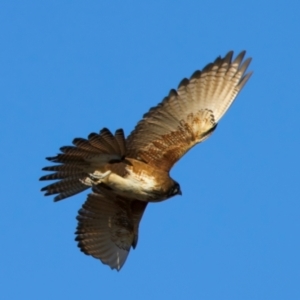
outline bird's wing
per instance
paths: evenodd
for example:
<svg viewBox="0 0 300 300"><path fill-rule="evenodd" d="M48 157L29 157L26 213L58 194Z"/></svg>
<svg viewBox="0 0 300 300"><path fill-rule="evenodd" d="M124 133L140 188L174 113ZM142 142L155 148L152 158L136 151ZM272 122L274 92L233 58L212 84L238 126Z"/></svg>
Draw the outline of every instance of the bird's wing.
<svg viewBox="0 0 300 300"><path fill-rule="evenodd" d="M60 148L61 152L56 156L47 158L48 160L60 164L42 168L46 171L50 171L55 172L41 177L40 180L59 180L41 189L48 195L58 194L53 200L58 201L76 194L89 188L89 174L102 167L106 164L113 161L119 161L124 157L126 150L125 140L123 130L119 129L114 136L108 129L104 128L100 132L99 134L95 133L89 134L88 139L76 138L73 141L74 146L66 146Z"/></svg>
<svg viewBox="0 0 300 300"><path fill-rule="evenodd" d="M183 79L179 85L177 90L171 90L168 96L160 103L155 107L151 108L148 113L146 113L127 139L127 156L136 158L161 169L167 171L191 148L204 140L213 132L218 122L228 109L251 75L253 73L245 73L251 59L244 60L245 51L241 52L233 61L232 57L234 52L230 51L224 58L218 57L214 62L209 64L201 71L197 71L192 75L190 79Z"/></svg>
<svg viewBox="0 0 300 300"><path fill-rule="evenodd" d="M94 188L94 193L88 195L87 201L82 206L77 217L78 223L76 234L76 240L81 251L96 258L101 260L105 264L109 265L113 269L120 270L127 258L131 247L135 248L138 240L138 230L139 224L147 204L147 202L125 198L117 195L109 191L101 189L101 190Z"/></svg>

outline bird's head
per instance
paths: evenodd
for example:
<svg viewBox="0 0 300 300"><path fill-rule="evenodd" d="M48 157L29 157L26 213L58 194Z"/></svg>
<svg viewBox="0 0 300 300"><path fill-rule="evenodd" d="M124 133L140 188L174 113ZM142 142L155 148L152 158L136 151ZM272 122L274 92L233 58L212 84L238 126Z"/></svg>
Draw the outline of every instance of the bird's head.
<svg viewBox="0 0 300 300"><path fill-rule="evenodd" d="M178 184L175 180L174 182L170 189L169 188L168 197L172 197L176 195L182 195L181 189L179 183Z"/></svg>

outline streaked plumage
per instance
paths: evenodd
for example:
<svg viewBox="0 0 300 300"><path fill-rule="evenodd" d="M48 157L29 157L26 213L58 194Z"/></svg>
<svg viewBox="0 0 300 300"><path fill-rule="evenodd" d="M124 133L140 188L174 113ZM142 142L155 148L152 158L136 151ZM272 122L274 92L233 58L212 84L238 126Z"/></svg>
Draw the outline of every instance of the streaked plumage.
<svg viewBox="0 0 300 300"><path fill-rule="evenodd" d="M233 52L231 51L223 58L217 58L213 63L209 64L201 71L197 71L188 79L183 79L176 90L171 90L168 96L164 98L162 102L148 111L126 140L122 129L117 130L114 135L106 127L98 133L91 133L87 139L77 138L73 140L73 146L67 146L60 148L61 152L57 156L46 158L57 164L43 169L54 173L44 176L39 180L59 180L41 189L48 195L56 195L54 200L59 201L92 187L93 192L89 195L78 216L77 239L78 245L83 252L101 260L104 264L108 264L111 268L120 269L124 263L131 247L135 248L138 237L138 226L148 202L155 202L162 201L181 193L179 184L169 176L169 172L173 165L192 147L208 138L215 129L219 121L230 106L251 75L251 72L246 74L246 70L251 61L250 57L243 62L245 51L242 52L232 61Z"/></svg>
<svg viewBox="0 0 300 300"><path fill-rule="evenodd" d="M138 226L144 211L148 203L121 197L110 191L95 188L93 193L89 195L87 200L79 211L79 215L77 216L78 224L76 234L76 239L81 250L86 254L91 255L109 266L118 270L122 267L129 253L131 247L135 248L138 240Z"/></svg>

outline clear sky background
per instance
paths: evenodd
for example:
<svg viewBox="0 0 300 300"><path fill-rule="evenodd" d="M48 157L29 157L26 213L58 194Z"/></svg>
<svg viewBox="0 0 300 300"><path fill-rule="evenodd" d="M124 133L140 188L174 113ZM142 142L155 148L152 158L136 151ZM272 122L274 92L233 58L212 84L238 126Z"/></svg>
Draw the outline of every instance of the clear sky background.
<svg viewBox="0 0 300 300"><path fill-rule="evenodd" d="M1 195L0 228L1 232L0 265L1 299L268 299L300 299L300 242L299 125L300 99L299 95L300 1L246 1L200 0L170 1L6 1L0 2L0 53ZM86 198L87 192L54 204L51 197L44 197L39 189L45 185L37 179L43 175L41 168L48 164L44 157L56 155L60 146L69 145L74 137L85 137L91 132L107 127L113 130L122 127L128 135L146 111L159 102L184 78L230 50L238 52L244 49L254 59L250 67L254 74L220 124L210 139L193 149L174 167L171 174L181 185L183 196L148 207L141 224L139 243L120 272L113 271L98 261L81 253L74 242L77 212Z"/></svg>

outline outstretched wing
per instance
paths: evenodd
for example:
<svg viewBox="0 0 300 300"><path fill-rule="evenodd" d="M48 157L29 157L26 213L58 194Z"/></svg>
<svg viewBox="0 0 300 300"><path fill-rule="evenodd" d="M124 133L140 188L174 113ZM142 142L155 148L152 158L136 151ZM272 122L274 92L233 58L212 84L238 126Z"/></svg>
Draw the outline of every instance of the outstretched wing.
<svg viewBox="0 0 300 300"><path fill-rule="evenodd" d="M179 85L177 90L171 90L168 96L159 104L155 107L151 108L144 116L127 139L127 156L139 159L144 161L150 165L168 171L190 148L206 139L213 131L216 127L217 123L228 109L251 75L252 73L245 74L247 68L251 61L250 57L243 62L245 51L242 52L232 61L233 52L231 51L224 58L218 57L214 62L209 64L201 71L197 71L192 75L190 79L183 79Z"/></svg>
<svg viewBox="0 0 300 300"><path fill-rule="evenodd" d="M139 224L147 204L146 202L120 197L109 191L104 190L94 189L95 193L89 194L87 200L79 211L79 215L77 216L78 224L76 234L76 240L81 251L96 258L101 260L105 264L109 265L113 269L120 270L125 262L131 247L135 248L138 240L138 230Z"/></svg>
<svg viewBox="0 0 300 300"><path fill-rule="evenodd" d="M48 166L42 169L46 171L54 171L54 173L41 177L40 180L60 180L45 187L40 190L45 191L45 195L59 194L53 199L57 201L61 200L81 192L89 188L89 173L92 173L96 170L103 167L108 163L114 161L119 161L125 156L126 148L124 134L122 129L117 130L114 136L108 129L104 128L100 132L99 134L95 133L90 134L87 140L82 138L75 138L73 141L74 146L70 146L60 147L61 153L54 157L48 157L47 159L52 162L59 163L59 165Z"/></svg>

